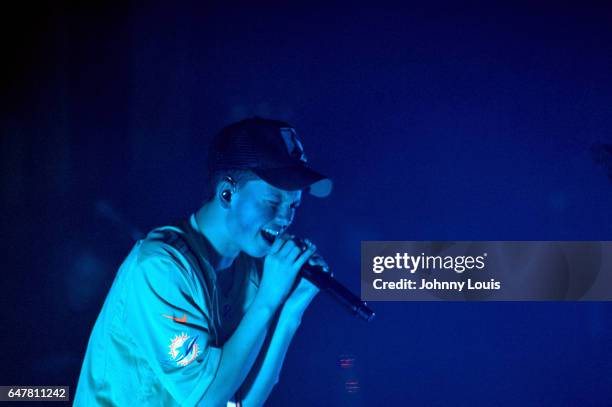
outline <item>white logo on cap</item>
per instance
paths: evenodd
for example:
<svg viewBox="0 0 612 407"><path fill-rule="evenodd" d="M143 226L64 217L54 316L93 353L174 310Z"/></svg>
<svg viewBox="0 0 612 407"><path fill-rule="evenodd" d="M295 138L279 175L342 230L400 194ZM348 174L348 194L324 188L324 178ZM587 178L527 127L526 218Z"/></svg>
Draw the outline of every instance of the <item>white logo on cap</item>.
<svg viewBox="0 0 612 407"><path fill-rule="evenodd" d="M303 162L306 162L307 160L301 143L297 136L295 129L287 127L288 128L280 128L280 132L287 148L288 153Z"/></svg>

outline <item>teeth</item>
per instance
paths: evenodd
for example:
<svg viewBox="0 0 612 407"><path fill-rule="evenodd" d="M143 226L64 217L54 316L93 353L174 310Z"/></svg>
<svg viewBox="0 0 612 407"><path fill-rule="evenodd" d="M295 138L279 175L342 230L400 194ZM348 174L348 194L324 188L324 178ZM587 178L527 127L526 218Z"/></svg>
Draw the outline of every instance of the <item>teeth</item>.
<svg viewBox="0 0 612 407"><path fill-rule="evenodd" d="M279 230L275 230L268 228L263 228L262 231L262 235L266 241L270 244L272 244L276 239L280 232Z"/></svg>
<svg viewBox="0 0 612 407"><path fill-rule="evenodd" d="M265 228L264 227L263 231L275 237L277 237L278 236L280 232L279 230L276 230Z"/></svg>

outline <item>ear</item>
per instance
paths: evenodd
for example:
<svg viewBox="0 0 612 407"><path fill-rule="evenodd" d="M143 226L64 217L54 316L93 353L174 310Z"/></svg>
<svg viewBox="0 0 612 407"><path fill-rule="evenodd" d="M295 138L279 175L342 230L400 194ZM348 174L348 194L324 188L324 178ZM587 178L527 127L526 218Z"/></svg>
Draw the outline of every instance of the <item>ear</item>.
<svg viewBox="0 0 612 407"><path fill-rule="evenodd" d="M230 179L226 178L217 184L216 192L216 196L222 207L227 208L231 205L231 200L235 192L235 183Z"/></svg>

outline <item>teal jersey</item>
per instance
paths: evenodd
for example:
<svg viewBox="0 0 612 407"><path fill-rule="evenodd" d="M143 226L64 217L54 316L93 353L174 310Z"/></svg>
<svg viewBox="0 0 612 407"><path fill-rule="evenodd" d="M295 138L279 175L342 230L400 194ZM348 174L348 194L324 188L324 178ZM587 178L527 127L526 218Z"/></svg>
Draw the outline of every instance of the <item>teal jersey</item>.
<svg viewBox="0 0 612 407"><path fill-rule="evenodd" d="M162 406L196 406L215 377L220 361L223 344L235 329L253 300L259 284L260 276L256 260L241 252L232 266L233 282L225 294L219 287L216 274L207 259L212 248L199 230L193 214L189 220L191 234L178 227L164 227L153 230L145 239L138 241L119 269L90 337L75 396L75 406L125 405Z"/></svg>

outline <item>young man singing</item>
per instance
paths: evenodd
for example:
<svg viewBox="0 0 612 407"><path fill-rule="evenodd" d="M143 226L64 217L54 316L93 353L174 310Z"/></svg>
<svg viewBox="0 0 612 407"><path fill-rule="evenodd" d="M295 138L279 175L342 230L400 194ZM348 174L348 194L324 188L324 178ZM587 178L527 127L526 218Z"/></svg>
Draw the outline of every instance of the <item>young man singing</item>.
<svg viewBox="0 0 612 407"><path fill-rule="evenodd" d="M212 193L208 201L187 220L178 225L159 228L137 243L120 268L91 334L76 391L75 405L218 406L235 405L262 406L278 380L284 357L304 312L318 291L314 285L297 275L306 262L324 264L312 242L298 240L286 232L300 203L303 189L320 198L331 192L331 181L308 166L301 144L294 129L285 122L254 118L226 126L212 142L208 162Z"/></svg>

